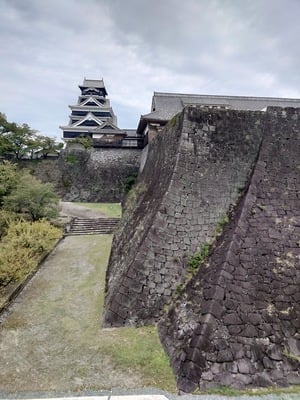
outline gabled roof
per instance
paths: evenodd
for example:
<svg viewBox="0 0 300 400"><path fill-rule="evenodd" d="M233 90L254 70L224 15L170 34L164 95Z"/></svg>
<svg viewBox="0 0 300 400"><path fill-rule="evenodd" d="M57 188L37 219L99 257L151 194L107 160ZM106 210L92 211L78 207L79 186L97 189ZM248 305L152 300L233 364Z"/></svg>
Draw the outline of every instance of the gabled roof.
<svg viewBox="0 0 300 400"><path fill-rule="evenodd" d="M136 137L138 136L137 133L136 129L124 129L123 131L125 132L127 136L133 137L137 136Z"/></svg>
<svg viewBox="0 0 300 400"><path fill-rule="evenodd" d="M141 116L138 128L138 132L144 129L147 123L147 122L156 121L160 123L165 123L171 119L176 114L182 111L185 106L190 105L210 106L235 109L240 110L245 110L260 111L269 106L290 107L300 107L300 99L263 97L239 96L207 95L174 93L154 92L152 103L151 112Z"/></svg>
<svg viewBox="0 0 300 400"><path fill-rule="evenodd" d="M234 109L259 111L268 106L272 106L291 107L300 105L300 99L283 98L263 97L241 96L206 95L192 94L162 93L160 92L154 92L152 104L152 111L159 110L166 110L166 115L174 110L178 112L186 105L205 105L229 107Z"/></svg>
<svg viewBox="0 0 300 400"><path fill-rule="evenodd" d="M100 127L103 123L100 119L96 117L90 112L89 112L86 116L78 121L71 125L70 126L70 127L74 127L82 125L85 121L88 121L92 120L96 122Z"/></svg>
<svg viewBox="0 0 300 400"><path fill-rule="evenodd" d="M78 105L80 106L84 106L88 103L91 102L95 103L96 108L97 107L99 107L103 108L104 106L104 104L103 104L95 98L91 96L88 97L88 98L83 101L83 102Z"/></svg>
<svg viewBox="0 0 300 400"><path fill-rule="evenodd" d="M106 122L101 125L102 126L96 127L93 131L94 133L113 134L123 135L126 136L126 132L125 131L118 128L117 126L110 122Z"/></svg>
<svg viewBox="0 0 300 400"><path fill-rule="evenodd" d="M106 96L107 94L107 92L104 83L103 79L97 80L92 79L88 79L84 78L83 84L78 86L80 89L91 88L100 89L104 89Z"/></svg>
<svg viewBox="0 0 300 400"><path fill-rule="evenodd" d="M82 86L85 87L104 88L105 88L104 82L103 79L96 80L92 79L86 79L85 77Z"/></svg>

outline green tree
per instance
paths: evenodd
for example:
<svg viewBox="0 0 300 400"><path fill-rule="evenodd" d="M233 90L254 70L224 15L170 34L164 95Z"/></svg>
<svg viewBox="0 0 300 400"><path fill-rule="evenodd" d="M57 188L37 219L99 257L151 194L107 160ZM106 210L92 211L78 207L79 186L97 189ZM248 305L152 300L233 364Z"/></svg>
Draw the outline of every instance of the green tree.
<svg viewBox="0 0 300 400"><path fill-rule="evenodd" d="M53 190L53 186L49 183L43 183L31 175L27 172L24 172L18 184L8 195L3 198L3 207L5 210L21 214L28 217L33 221L36 221L43 218L50 220L58 216L58 206L59 198Z"/></svg>
<svg viewBox="0 0 300 400"><path fill-rule="evenodd" d="M15 189L20 181L20 174L17 170L17 166L8 161L4 161L3 163L0 163L0 207L3 203L3 198L11 193L12 190Z"/></svg>
<svg viewBox="0 0 300 400"><path fill-rule="evenodd" d="M40 142L37 135L36 135L31 138L27 140L26 145L26 151L25 149L26 154L30 155L30 158L33 159L35 154L35 152L37 152L40 150L41 146Z"/></svg>
<svg viewBox="0 0 300 400"><path fill-rule="evenodd" d="M1 133L4 132L8 132L10 129L10 124L7 120L6 115L0 112L0 129Z"/></svg>
<svg viewBox="0 0 300 400"><path fill-rule="evenodd" d="M86 136L81 134L80 136L72 140L71 142L75 143L79 143L80 144L86 149L90 149L92 147L93 141L91 137L90 136Z"/></svg>
<svg viewBox="0 0 300 400"><path fill-rule="evenodd" d="M46 158L50 153L54 153L61 150L63 147L63 143L59 143L53 138L41 135L36 136L36 140L39 145L39 149L41 152L44 158Z"/></svg>
<svg viewBox="0 0 300 400"><path fill-rule="evenodd" d="M13 153L16 159L20 159L21 158L28 152L28 148L30 144L34 138L34 134L37 132L33 130L26 124L22 124L22 126L18 126L18 125L13 123L14 126L12 130L6 134L6 137L9 142L11 146L12 153Z"/></svg>
<svg viewBox="0 0 300 400"><path fill-rule="evenodd" d="M6 135L10 130L10 124L7 120L5 114L0 113L0 155L2 156L11 153L13 149L11 144L8 139Z"/></svg>
<svg viewBox="0 0 300 400"><path fill-rule="evenodd" d="M26 153L29 154L31 159L35 158L34 157L35 152L40 152L44 159L45 158L51 153L55 153L60 151L63 147L63 143L59 142L58 142L53 138L48 137L43 135L34 134L31 138L26 141L27 148L26 149Z"/></svg>
<svg viewBox="0 0 300 400"><path fill-rule="evenodd" d="M8 122L4 113L0 113L0 155L4 156L11 155L15 158L19 159L26 155L30 155L33 159L35 152L41 152L43 157L46 158L48 154L59 151L63 148L63 143L59 143L53 138L37 134L37 131L33 130L26 124L19 125L13 122Z"/></svg>
<svg viewBox="0 0 300 400"><path fill-rule="evenodd" d="M13 153L13 147L9 140L6 136L1 133L0 134L0 156L5 156Z"/></svg>
<svg viewBox="0 0 300 400"><path fill-rule="evenodd" d="M19 159L27 153L29 143L31 143L37 131L31 129L27 124L19 125L13 122L8 122L5 114L0 113L0 154L4 155L11 154L17 159Z"/></svg>

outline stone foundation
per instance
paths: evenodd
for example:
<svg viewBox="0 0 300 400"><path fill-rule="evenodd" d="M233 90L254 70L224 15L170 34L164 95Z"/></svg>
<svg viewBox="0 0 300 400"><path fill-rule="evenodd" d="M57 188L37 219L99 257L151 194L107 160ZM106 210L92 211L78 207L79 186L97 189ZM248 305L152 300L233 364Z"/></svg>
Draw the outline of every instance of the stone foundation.
<svg viewBox="0 0 300 400"><path fill-rule="evenodd" d="M115 236L107 274L104 325L113 326L148 324L158 322L161 340L170 358L181 391L190 392L197 388L204 389L226 385L238 388L259 386L300 384L300 296L300 109L269 108L267 112L204 109L188 106L177 118L172 120L150 145L147 160L136 187L129 198L120 230ZM210 243L210 254L192 273L187 260L205 243ZM227 215L230 221L224 225Z"/></svg>
<svg viewBox="0 0 300 400"><path fill-rule="evenodd" d="M64 151L58 159L48 159L31 162L33 161L21 162L28 168L32 170L33 174L43 181L53 183L56 190L64 201L103 202L120 202L124 199L126 182L129 178L137 175L139 170L141 151L140 149L105 148L87 150L74 148L74 149Z"/></svg>

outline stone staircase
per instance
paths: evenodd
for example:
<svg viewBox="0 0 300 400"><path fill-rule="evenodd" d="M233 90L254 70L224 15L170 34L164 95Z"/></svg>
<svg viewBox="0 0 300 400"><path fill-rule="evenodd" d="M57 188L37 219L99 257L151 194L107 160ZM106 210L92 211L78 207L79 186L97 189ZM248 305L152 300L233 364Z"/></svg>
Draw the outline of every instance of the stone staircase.
<svg viewBox="0 0 300 400"><path fill-rule="evenodd" d="M69 228L65 233L67 235L76 235L99 234L109 234L113 233L120 219L118 218L99 218L95 219L87 218L81 218L76 217L72 221Z"/></svg>

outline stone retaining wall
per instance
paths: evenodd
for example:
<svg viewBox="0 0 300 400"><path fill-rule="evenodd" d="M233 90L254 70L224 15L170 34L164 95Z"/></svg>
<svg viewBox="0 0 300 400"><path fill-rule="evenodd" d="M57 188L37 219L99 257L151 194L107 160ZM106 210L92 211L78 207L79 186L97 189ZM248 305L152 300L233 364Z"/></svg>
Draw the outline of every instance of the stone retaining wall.
<svg viewBox="0 0 300 400"><path fill-rule="evenodd" d="M141 149L111 149L107 148L86 150L74 148L68 151L64 151L58 159L47 159L43 160L22 162L23 165L32 170L33 174L43 181L53 183L62 200L67 201L108 202L120 202L124 199L126 181L131 177L137 175L139 170Z"/></svg>
<svg viewBox="0 0 300 400"><path fill-rule="evenodd" d="M130 205L125 215L119 232L114 239L107 277L104 326L112 326L152 323L159 320L167 304L171 304L174 293L185 277L187 265L187 259L205 243L211 241L215 234L216 227L236 202L248 180L256 160L262 136L265 114L260 112L214 110L191 107L187 107L181 115L172 119L168 125L149 146L149 154L138 184L135 198L128 201Z"/></svg>
<svg viewBox="0 0 300 400"><path fill-rule="evenodd" d="M230 221L219 238L208 259L200 265L197 273L187 285L182 295L171 308L168 314L160 323L160 337L170 357L174 371L178 378L178 386L181 391L190 392L199 387L204 389L224 385L239 388L246 386L285 386L291 384L300 384L300 293L300 134L300 109L274 109L269 109L265 123L263 142L249 187L231 216Z"/></svg>

